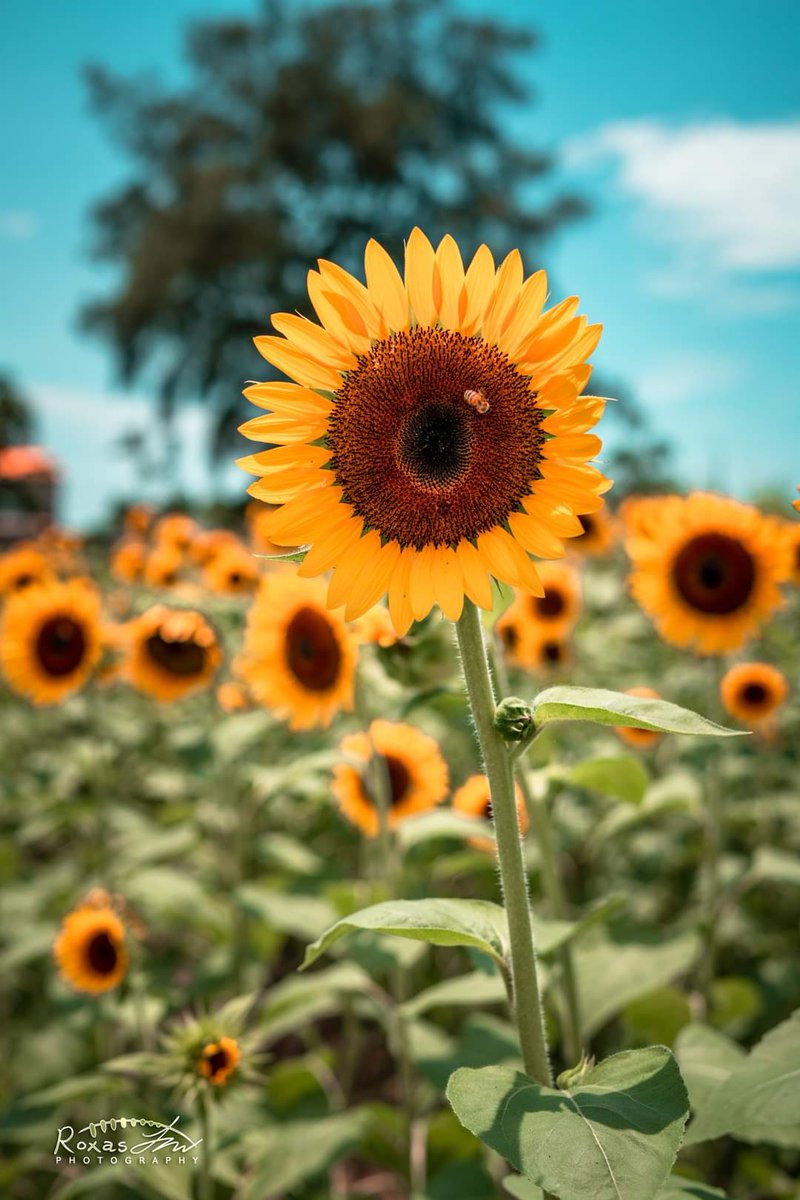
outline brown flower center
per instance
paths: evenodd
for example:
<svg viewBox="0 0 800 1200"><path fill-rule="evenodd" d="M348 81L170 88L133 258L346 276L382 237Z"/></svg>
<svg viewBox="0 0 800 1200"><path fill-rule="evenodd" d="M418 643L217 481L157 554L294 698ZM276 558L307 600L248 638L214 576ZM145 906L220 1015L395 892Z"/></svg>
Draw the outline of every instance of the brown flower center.
<svg viewBox="0 0 800 1200"><path fill-rule="evenodd" d="M768 691L762 684L755 682L750 682L743 687L741 694L742 700L747 704L754 707L762 706L768 700Z"/></svg>
<svg viewBox="0 0 800 1200"><path fill-rule="evenodd" d="M504 646L509 652L513 653L516 649L519 643L519 633L518 628L514 625L509 624L502 627L500 631L500 636Z"/></svg>
<svg viewBox="0 0 800 1200"><path fill-rule="evenodd" d="M310 607L303 607L298 610L290 621L285 634L285 658L288 668L303 687L313 691L323 691L332 687L339 678L342 656L341 647L329 620L319 611Z"/></svg>
<svg viewBox="0 0 800 1200"><path fill-rule="evenodd" d="M111 974L116 968L118 961L118 951L114 942L106 931L102 931L95 934L88 943L86 952L89 965L97 974L106 975Z"/></svg>
<svg viewBox="0 0 800 1200"><path fill-rule="evenodd" d="M552 664L557 664L561 662L563 657L563 652L561 644L555 640L545 641L542 647L542 654L545 661Z"/></svg>
<svg viewBox="0 0 800 1200"><path fill-rule="evenodd" d="M559 617L564 611L566 607L566 599L563 593L557 588L546 588L544 597L531 597L532 605L537 616L547 619L553 619Z"/></svg>
<svg viewBox="0 0 800 1200"><path fill-rule="evenodd" d="M226 1071L229 1065L229 1057L227 1051L223 1048L219 1048L211 1054L206 1056L206 1060L212 1079L218 1074Z"/></svg>
<svg viewBox="0 0 800 1200"><path fill-rule="evenodd" d="M84 661L87 645L86 635L83 626L71 617L64 615L54 615L44 622L39 631L36 641L36 654L38 662L44 671L51 676L58 677L69 675L78 669Z"/></svg>
<svg viewBox="0 0 800 1200"><path fill-rule="evenodd" d="M390 802L393 809L401 804L406 797L411 783L411 775L405 764L399 759L389 754L384 760L390 784L391 798Z"/></svg>
<svg viewBox="0 0 800 1200"><path fill-rule="evenodd" d="M403 546L454 545L504 523L537 478L544 436L540 427L543 416L529 382L497 347L452 331L419 327L378 342L345 377L329 421L328 444L332 452L331 465L346 501L368 526ZM491 406L483 413L464 400L466 392L481 392Z"/></svg>
<svg viewBox="0 0 800 1200"><path fill-rule="evenodd" d="M728 615L744 607L751 596L756 580L756 569L752 555L740 541L724 534L712 533L698 535L681 548L672 566L672 579L679 594L688 605L699 612L710 615Z"/></svg>
<svg viewBox="0 0 800 1200"><path fill-rule="evenodd" d="M146 642L147 653L155 663L169 674L185 677L201 674L206 664L206 649L192 640L168 640L159 631L149 637Z"/></svg>

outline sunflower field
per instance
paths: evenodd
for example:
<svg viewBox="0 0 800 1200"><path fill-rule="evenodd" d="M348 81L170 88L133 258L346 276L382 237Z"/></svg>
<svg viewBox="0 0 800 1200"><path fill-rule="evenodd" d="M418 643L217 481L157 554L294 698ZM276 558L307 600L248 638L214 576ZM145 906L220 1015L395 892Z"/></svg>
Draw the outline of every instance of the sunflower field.
<svg viewBox="0 0 800 1200"><path fill-rule="evenodd" d="M772 512L711 492L616 499L596 462L605 398L586 393L601 326L588 324L575 298L551 304L543 271L526 276L517 252L497 264L485 245L466 266L452 237L435 246L414 229L400 269L374 240L366 246L364 282L325 260L308 277L316 321L279 313L255 346L271 367L245 393L259 410L241 429L256 446L239 464L256 478L240 520L209 529L187 514L132 506L108 547L55 528L0 555L4 1098L0 1194L20 1200L155 1197L171 1200L503 1200L776 1200L800 1195L800 705L800 512Z"/></svg>

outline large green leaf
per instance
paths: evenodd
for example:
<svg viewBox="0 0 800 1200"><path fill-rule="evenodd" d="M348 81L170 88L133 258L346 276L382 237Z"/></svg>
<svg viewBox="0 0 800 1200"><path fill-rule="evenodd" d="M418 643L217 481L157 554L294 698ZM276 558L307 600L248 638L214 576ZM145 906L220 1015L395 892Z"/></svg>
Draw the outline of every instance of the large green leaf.
<svg viewBox="0 0 800 1200"><path fill-rule="evenodd" d="M653 1047L616 1054L592 1069L571 1089L558 1090L540 1085L526 1075L505 1067L462 1068L454 1073L448 1086L448 1099L462 1123L534 1183L564 1200L652 1200L665 1180L679 1148L688 1110L688 1097L675 1060L665 1047Z"/></svg>
<svg viewBox="0 0 800 1200"><path fill-rule="evenodd" d="M649 775L640 758L630 755L618 755L613 756L590 758L567 769L565 775L569 782L601 794L621 799L631 804L637 805L642 801L649 783Z"/></svg>
<svg viewBox="0 0 800 1200"><path fill-rule="evenodd" d="M299 1121L270 1126L247 1136L246 1141L252 1171L241 1193L242 1200L258 1200L292 1191L305 1180L319 1174L340 1158L361 1139L368 1124L368 1114L363 1110L356 1110L314 1121Z"/></svg>
<svg viewBox="0 0 800 1200"><path fill-rule="evenodd" d="M742 732L725 728L691 711L662 700L648 699L603 689L560 686L543 690L532 702L535 723L537 727L556 721L572 720L587 721L603 725L632 727L661 732L692 735L739 736Z"/></svg>
<svg viewBox="0 0 800 1200"><path fill-rule="evenodd" d="M456 899L427 899L423 900L390 901L371 906L341 919L307 948L301 969L305 969L340 939L358 930L369 930L444 946L465 946L480 950L501 962L505 952L506 920L504 910L498 905L487 901Z"/></svg>
<svg viewBox="0 0 800 1200"><path fill-rule="evenodd" d="M577 946L574 955L583 1020L583 1033L588 1039L609 1020L633 1001L665 985L689 970L697 954L699 943L696 934L688 932L678 936L649 942L631 937L598 938L590 944Z"/></svg>
<svg viewBox="0 0 800 1200"><path fill-rule="evenodd" d="M750 1143L769 1141L771 1128L775 1126L778 1140L782 1142L781 1127L794 1127L800 1124L800 1008L791 1017L774 1028L754 1047L743 1061L734 1062L734 1054L729 1050L722 1058L718 1039L687 1030L678 1040L678 1052L687 1057L696 1080L701 1073L698 1066L700 1039L705 1038L706 1080L715 1063L719 1079L716 1088L702 1088L698 1095L696 1081L697 1114L688 1132L687 1143L692 1144L728 1135Z"/></svg>

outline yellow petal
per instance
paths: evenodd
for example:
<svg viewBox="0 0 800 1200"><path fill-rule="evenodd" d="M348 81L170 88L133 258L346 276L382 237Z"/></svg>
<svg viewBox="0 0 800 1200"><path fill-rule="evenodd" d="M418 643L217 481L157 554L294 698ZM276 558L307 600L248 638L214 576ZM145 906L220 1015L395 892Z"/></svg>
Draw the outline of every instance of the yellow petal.
<svg viewBox="0 0 800 1200"><path fill-rule="evenodd" d="M435 602L435 596L432 578L433 561L435 553L435 548L429 544L418 551L410 572L409 580L410 600L413 615L415 620L420 621L429 613Z"/></svg>
<svg viewBox="0 0 800 1200"><path fill-rule="evenodd" d="M432 582L436 601L444 614L450 621L457 621L461 615L464 598L463 576L455 551L449 547L436 547L432 567Z"/></svg>
<svg viewBox="0 0 800 1200"><path fill-rule="evenodd" d="M329 399L310 389L296 384L282 382L255 383L244 389L243 395L255 405L272 411L290 414L296 413L311 417L321 413L329 413L333 406Z"/></svg>
<svg viewBox="0 0 800 1200"><path fill-rule="evenodd" d="M449 329L459 330L459 303L465 280L464 267L459 249L454 239L448 234L441 241L436 251L434 269L434 279L439 296L438 313L442 325Z"/></svg>
<svg viewBox="0 0 800 1200"><path fill-rule="evenodd" d="M354 588L348 599L345 614L347 620L355 620L375 605L388 590L392 575L400 556L400 548L398 542L390 542L378 550L371 558L370 564L365 570L360 586Z"/></svg>
<svg viewBox="0 0 800 1200"><path fill-rule="evenodd" d="M476 548L468 540L462 540L457 547L456 552L462 574L465 592L474 603L485 610L491 610L493 606L491 583L484 563Z"/></svg>
<svg viewBox="0 0 800 1200"><path fill-rule="evenodd" d="M493 257L487 245L481 244L466 271L465 288L467 296L467 305L461 328L463 333L470 334L482 325L486 308L492 296L495 284L495 266Z"/></svg>
<svg viewBox="0 0 800 1200"><path fill-rule="evenodd" d="M434 249L420 228L414 227L406 244L405 263L405 284L410 304L418 324L422 326L434 325L436 319L433 292Z"/></svg>
<svg viewBox="0 0 800 1200"><path fill-rule="evenodd" d="M412 548L406 547L402 552L399 558L390 582L388 595L389 601L389 610L393 625L399 636L403 637L413 623L413 615L410 602L409 591L409 581L410 573L417 552Z"/></svg>
<svg viewBox="0 0 800 1200"><path fill-rule="evenodd" d="M358 364L351 350L325 329L297 314L277 313L271 317L274 328L284 335L290 343L303 353L307 354L319 361L344 370L353 370Z"/></svg>
<svg viewBox="0 0 800 1200"><path fill-rule="evenodd" d="M255 345L261 355L274 366L298 382L312 388L317 387L334 391L338 390L342 382L340 372L334 368L318 362L295 348L282 337L261 335L254 339Z"/></svg>
<svg viewBox="0 0 800 1200"><path fill-rule="evenodd" d="M522 259L519 251L515 249L509 253L498 271L493 297L487 308L482 329L482 335L485 340L496 343L500 337L506 325L510 320L518 305L524 274Z"/></svg>
<svg viewBox="0 0 800 1200"><path fill-rule="evenodd" d="M547 296L547 277L544 271L540 270L528 278L523 285L516 311L500 338L498 343L500 347L515 362L519 353L526 340L531 337L542 311Z"/></svg>
<svg viewBox="0 0 800 1200"><path fill-rule="evenodd" d="M513 536L523 545L525 549L543 559L555 559L563 556L565 552L564 546L560 539L547 527L541 519L526 513L519 513L515 512L509 515L509 525Z"/></svg>
<svg viewBox="0 0 800 1200"><path fill-rule="evenodd" d="M409 329L409 308L408 297L401 276L389 254L376 240L370 238L365 251L365 273L371 300L383 315L389 329L394 331Z"/></svg>

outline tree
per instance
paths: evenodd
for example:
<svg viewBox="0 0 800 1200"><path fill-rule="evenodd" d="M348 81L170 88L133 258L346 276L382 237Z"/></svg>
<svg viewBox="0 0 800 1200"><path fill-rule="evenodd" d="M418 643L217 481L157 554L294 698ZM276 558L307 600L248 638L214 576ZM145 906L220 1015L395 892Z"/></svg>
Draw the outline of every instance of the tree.
<svg viewBox="0 0 800 1200"><path fill-rule="evenodd" d="M0 373L0 449L11 445L25 443L32 438L35 424L29 400L22 394L9 376Z"/></svg>
<svg viewBox="0 0 800 1200"><path fill-rule="evenodd" d="M217 450L235 430L241 381L253 372L252 336L264 330L271 310L307 310L305 271L320 256L356 269L366 241L374 235L397 256L412 225L419 224L434 238L451 231L469 253L484 239L500 254L517 244L535 264L547 234L585 210L579 198L559 192L545 201L534 199L552 167L551 157L516 143L508 134L508 117L529 92L512 69L513 57L534 45L533 35L492 21L463 17L445 0L395 0L379 5L354 0L308 11L290 0L268 0L254 19L203 22L190 28L185 44L190 81L179 90L166 90L151 81L119 79L97 65L86 72L93 106L132 161L132 178L94 208L95 256L120 268L117 288L83 309L83 324L111 344L125 381L153 371L165 415L183 398L209 397L217 403Z"/></svg>

